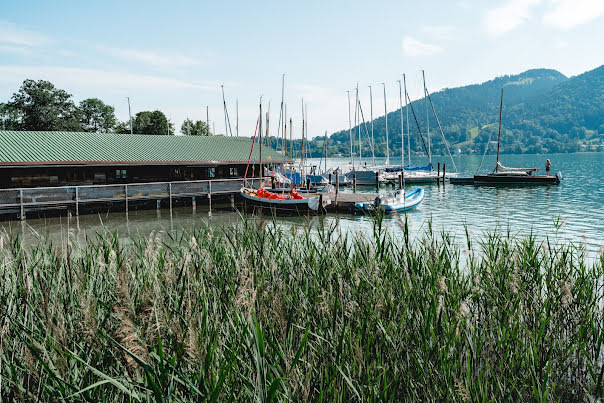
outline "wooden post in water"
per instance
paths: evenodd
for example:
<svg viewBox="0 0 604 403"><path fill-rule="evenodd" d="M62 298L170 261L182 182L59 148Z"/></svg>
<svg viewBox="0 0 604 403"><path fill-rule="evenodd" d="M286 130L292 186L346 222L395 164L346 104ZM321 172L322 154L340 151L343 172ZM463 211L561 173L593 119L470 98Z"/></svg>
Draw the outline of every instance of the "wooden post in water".
<svg viewBox="0 0 604 403"><path fill-rule="evenodd" d="M125 210L127 214L128 212L128 185L124 185L125 199Z"/></svg>
<svg viewBox="0 0 604 403"><path fill-rule="evenodd" d="M403 174L401 174L403 173L399 174L398 181L399 189L402 189L403 187Z"/></svg>
<svg viewBox="0 0 604 403"><path fill-rule="evenodd" d="M443 169L442 182L444 186L445 182L445 178L446 179L445 175L446 169L446 163L443 163Z"/></svg>
<svg viewBox="0 0 604 403"><path fill-rule="evenodd" d="M23 201L23 189L21 189L19 190L20 198L20 218L21 220L25 220L24 208Z"/></svg>
<svg viewBox="0 0 604 403"><path fill-rule="evenodd" d="M334 202L336 210L337 212L338 203L339 185L339 171L336 175L336 179L335 181L336 185L335 186L335 200Z"/></svg>
<svg viewBox="0 0 604 403"><path fill-rule="evenodd" d="M357 183L356 174L353 174L353 192L356 192L357 188Z"/></svg>
<svg viewBox="0 0 604 403"><path fill-rule="evenodd" d="M328 175L328 184L331 185L332 183L332 175L330 172Z"/></svg>
<svg viewBox="0 0 604 403"><path fill-rule="evenodd" d="M196 196L192 196L192 208L194 214L196 211Z"/></svg>
<svg viewBox="0 0 604 403"><path fill-rule="evenodd" d="M169 207L171 211L172 209L172 205L173 207L172 200L172 185L173 184L169 183Z"/></svg>
<svg viewBox="0 0 604 403"><path fill-rule="evenodd" d="M376 171L375 176L376 189L379 189L379 171Z"/></svg>
<svg viewBox="0 0 604 403"><path fill-rule="evenodd" d="M79 189L76 185L75 189L76 209L75 208L76 214L76 216L79 216Z"/></svg>
<svg viewBox="0 0 604 403"><path fill-rule="evenodd" d="M439 184L440 176L440 162L438 162L437 167L437 184Z"/></svg>
<svg viewBox="0 0 604 403"><path fill-rule="evenodd" d="M212 180L208 181L208 197L209 209L211 213L212 203L212 196L211 181Z"/></svg>

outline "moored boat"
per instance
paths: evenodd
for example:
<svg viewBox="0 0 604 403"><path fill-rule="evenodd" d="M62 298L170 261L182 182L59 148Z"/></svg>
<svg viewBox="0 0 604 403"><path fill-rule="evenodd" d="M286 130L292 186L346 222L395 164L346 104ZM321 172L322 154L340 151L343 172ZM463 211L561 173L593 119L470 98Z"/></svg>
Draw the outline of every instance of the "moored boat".
<svg viewBox="0 0 604 403"><path fill-rule="evenodd" d="M359 210L367 211L378 210L383 211L387 213L402 212L416 208L422 201L424 196L424 188L417 188L405 194L403 190L398 190L391 193L379 196L372 202L368 203L358 203L354 206Z"/></svg>
<svg viewBox="0 0 604 403"><path fill-rule="evenodd" d="M314 195L306 198L302 196L294 189L289 193L278 194L264 189L255 189L242 187L239 193L243 200L244 208L254 210L261 209L265 209L278 214L319 214L325 212L325 207L331 203L329 197L323 194Z"/></svg>
<svg viewBox="0 0 604 403"><path fill-rule="evenodd" d="M500 108L499 125L497 145L497 156L495 168L491 173L481 175L479 174L474 175L473 184L476 185L558 185L562 176L561 173L553 175L549 174L549 165L546 167L546 175L532 175L539 170L536 168L513 168L503 166L499 161L501 138L502 117L503 95L503 87L501 93ZM490 142L490 137L485 150L485 156Z"/></svg>

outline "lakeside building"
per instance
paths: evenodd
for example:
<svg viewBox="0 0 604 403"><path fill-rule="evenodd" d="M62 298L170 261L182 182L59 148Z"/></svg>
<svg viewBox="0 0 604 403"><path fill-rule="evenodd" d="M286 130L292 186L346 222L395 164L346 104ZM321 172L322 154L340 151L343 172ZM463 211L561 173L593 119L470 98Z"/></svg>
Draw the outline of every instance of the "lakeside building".
<svg viewBox="0 0 604 403"><path fill-rule="evenodd" d="M6 131L0 129L0 188L20 188L164 182L243 178L252 143L251 139L245 137L108 134L81 132ZM267 147L262 147L263 164L282 165L285 161L283 155ZM259 176L260 152L257 144L252 154L248 176Z"/></svg>
<svg viewBox="0 0 604 403"><path fill-rule="evenodd" d="M258 177L260 170L260 146L256 144L251 154L252 140L244 137L109 134L73 132L0 131L0 219L24 218L28 215L75 214L94 212L168 207L191 204L195 209L197 199L211 205L213 197L231 197L239 192L249 158L251 162L247 174L247 178ZM262 164L277 169L286 162L283 155L265 145L262 149Z"/></svg>

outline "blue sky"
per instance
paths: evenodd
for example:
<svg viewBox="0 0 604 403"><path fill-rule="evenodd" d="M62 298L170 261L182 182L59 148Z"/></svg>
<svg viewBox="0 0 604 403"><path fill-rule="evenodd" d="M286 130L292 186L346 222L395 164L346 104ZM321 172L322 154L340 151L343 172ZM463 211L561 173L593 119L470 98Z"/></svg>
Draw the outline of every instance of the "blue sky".
<svg viewBox="0 0 604 403"><path fill-rule="evenodd" d="M142 110L162 110L179 129L183 118L205 119L205 109L209 106L211 124L220 133L225 132L220 85L224 85L230 116L234 122L236 98L239 105L240 135L252 135L256 121L258 98L263 95L266 108L271 101L271 119L274 129L279 113L281 75L285 73L287 116L293 117L295 137L300 137L301 99L307 104L310 136L315 136L349 127L346 93L358 84L364 110L369 111L368 86L374 87L374 116L383 115L382 81L386 84L388 111L398 108L398 79L406 72L411 98L421 96L421 68L426 71L428 88L433 92L443 88L482 82L499 75L518 73L531 68L555 68L570 77L604 64L604 1L600 0L404 1L209 2L189 1L18 1L0 0L0 101L7 101L26 78L49 80L74 95L76 101L96 96L115 107L118 118L126 120L128 116L127 95L131 98L133 114Z"/></svg>

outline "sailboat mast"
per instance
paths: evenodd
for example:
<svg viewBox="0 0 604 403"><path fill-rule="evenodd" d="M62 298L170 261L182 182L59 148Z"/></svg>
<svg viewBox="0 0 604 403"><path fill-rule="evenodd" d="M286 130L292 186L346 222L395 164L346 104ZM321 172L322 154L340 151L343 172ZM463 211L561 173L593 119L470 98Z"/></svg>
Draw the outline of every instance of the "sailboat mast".
<svg viewBox="0 0 604 403"><path fill-rule="evenodd" d="M360 128L360 124L359 107L360 103L358 93L358 84L357 82L356 91L356 97L355 118L355 123L357 132L357 136L359 140L359 166L362 166L362 150L361 152L362 142Z"/></svg>
<svg viewBox="0 0 604 403"><path fill-rule="evenodd" d="M382 83L383 87L384 101L385 121L386 137L386 158L385 165L388 166L389 164L389 151L388 130L388 118L387 113L386 98L385 83Z"/></svg>
<svg viewBox="0 0 604 403"><path fill-rule="evenodd" d="M226 103L225 99L224 90L224 85L221 85L222 96L223 100L223 108L225 124L225 136L228 135L227 113Z"/></svg>
<svg viewBox="0 0 604 403"><path fill-rule="evenodd" d="M303 175L304 173L304 162L305 142L305 120L304 107L304 103L302 99L302 134L301 155L301 170Z"/></svg>
<svg viewBox="0 0 604 403"><path fill-rule="evenodd" d="M411 156L410 137L410 131L409 110L407 102L408 95L407 97L406 81L406 77L404 73L403 75L403 79L405 98L406 119L407 127L407 140L408 160L408 164L411 165Z"/></svg>
<svg viewBox="0 0 604 403"><path fill-rule="evenodd" d="M283 132L283 147L284 155L287 156L287 116L286 111L287 113L287 107L285 103L284 107Z"/></svg>
<svg viewBox="0 0 604 403"><path fill-rule="evenodd" d="M370 110L371 130L371 142L372 158L372 162L373 166L375 166L375 162L374 139L374 130L373 113L372 92L372 88L373 87L369 86L370 94Z"/></svg>
<svg viewBox="0 0 604 403"><path fill-rule="evenodd" d="M497 161L495 169L496 173L498 170L499 164L500 144L501 131L502 121L502 111L503 91L503 87L501 90L500 108L499 127L498 134L497 155Z"/></svg>
<svg viewBox="0 0 604 403"><path fill-rule="evenodd" d="M349 127L350 148L350 158L351 156L352 169L354 170L353 146L352 126L351 119L350 98L350 91L347 91L348 101L348 107Z"/></svg>
<svg viewBox="0 0 604 403"><path fill-rule="evenodd" d="M324 144L324 168L325 166L324 173L328 172L327 171L327 160L326 162L327 154L327 131L325 131Z"/></svg>
<svg viewBox="0 0 604 403"><path fill-rule="evenodd" d="M399 85L399 100L400 108L401 130L401 171L403 170L405 165L404 161L405 157L404 148L404 127L403 116L402 95L402 84L401 80L397 80Z"/></svg>
<svg viewBox="0 0 604 403"><path fill-rule="evenodd" d="M262 162L262 96L260 99L260 104L259 109L260 107L259 116L259 150L260 168L259 177L260 181L259 188L262 188L263 165Z"/></svg>
<svg viewBox="0 0 604 403"><path fill-rule="evenodd" d="M426 94L425 75L424 70L422 70L423 83L424 89L424 95L426 114L427 129L428 147L428 152L429 164L432 165L431 146L431 140L429 126L428 100Z"/></svg>

